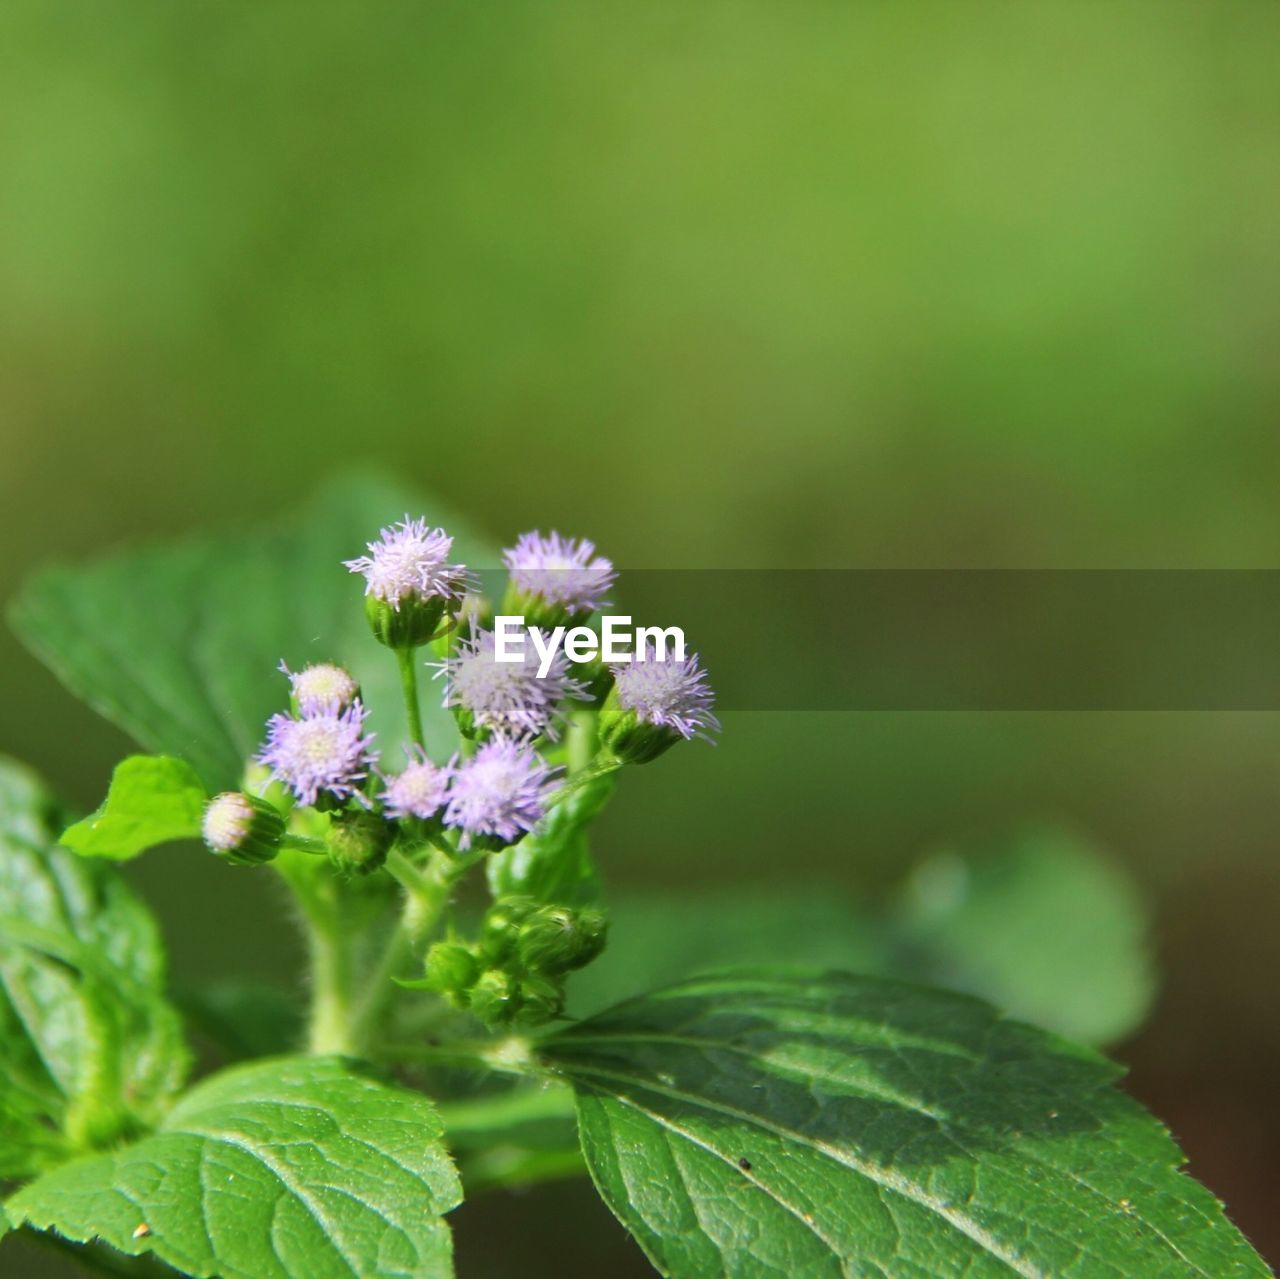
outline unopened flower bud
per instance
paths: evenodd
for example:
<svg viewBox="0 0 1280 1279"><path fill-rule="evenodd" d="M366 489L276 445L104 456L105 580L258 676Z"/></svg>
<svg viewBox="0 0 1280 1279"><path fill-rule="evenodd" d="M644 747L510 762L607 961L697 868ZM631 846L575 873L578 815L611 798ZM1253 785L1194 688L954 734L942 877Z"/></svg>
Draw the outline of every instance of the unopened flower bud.
<svg viewBox="0 0 1280 1279"><path fill-rule="evenodd" d="M607 923L603 913L593 908L576 910L565 906L554 905L539 907L525 918L517 930L517 953L521 962L527 969L543 974L560 974L582 967L598 956L605 944Z"/></svg>
<svg viewBox="0 0 1280 1279"><path fill-rule="evenodd" d="M499 968L490 968L482 972L470 991L469 1005L472 1012L487 1025L492 1026L509 1024L515 1020L522 1003L517 982L510 974Z"/></svg>
<svg viewBox="0 0 1280 1279"><path fill-rule="evenodd" d="M330 862L338 871L366 875L381 867L384 862L394 834L392 826L377 814L361 811L348 811L334 815L328 840Z"/></svg>
<svg viewBox="0 0 1280 1279"><path fill-rule="evenodd" d="M273 859L279 853L285 830L283 818L275 808L263 800L243 792L234 791L221 793L208 803L203 816L202 831L206 844L215 854L232 863L248 865L263 864Z"/></svg>
<svg viewBox="0 0 1280 1279"><path fill-rule="evenodd" d="M282 660L279 670L289 677L291 688L291 704L295 715L306 717L325 713L338 714L360 699L360 689L355 679L343 668L331 663L310 664L297 672L292 672Z"/></svg>
<svg viewBox="0 0 1280 1279"><path fill-rule="evenodd" d="M502 962L516 953L520 926L538 908L534 898L522 896L504 897L493 904L487 911L481 926L481 946L486 957L492 962Z"/></svg>
<svg viewBox="0 0 1280 1279"><path fill-rule="evenodd" d="M476 956L470 947L460 942L445 941L436 943L428 950L425 961L424 987L448 997L458 1006L464 1006L469 1002L468 993L475 984L481 970Z"/></svg>
<svg viewBox="0 0 1280 1279"><path fill-rule="evenodd" d="M519 985L519 1005L515 1016L522 1024L537 1025L553 1019L561 1014L564 1008L565 994L562 981L539 974L529 974L521 978Z"/></svg>

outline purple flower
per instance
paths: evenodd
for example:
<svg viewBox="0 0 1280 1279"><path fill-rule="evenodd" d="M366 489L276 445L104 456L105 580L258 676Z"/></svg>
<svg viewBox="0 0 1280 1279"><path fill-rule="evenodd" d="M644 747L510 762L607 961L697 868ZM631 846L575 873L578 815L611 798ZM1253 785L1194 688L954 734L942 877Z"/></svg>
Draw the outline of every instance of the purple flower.
<svg viewBox="0 0 1280 1279"><path fill-rule="evenodd" d="M595 554L594 544L588 540L565 538L553 530L546 538L534 530L520 535L515 546L504 551L504 562L515 588L523 594L536 597L561 607L571 615L593 612L607 603L605 596L617 577L611 561Z"/></svg>
<svg viewBox="0 0 1280 1279"><path fill-rule="evenodd" d="M298 719L286 714L273 715L268 722L268 740L257 759L269 767L273 777L290 787L299 802L305 805L314 805L322 791L340 799L350 797L365 780L374 760L372 748L373 735L364 735L363 726L367 711L358 699L343 712L325 711Z"/></svg>
<svg viewBox="0 0 1280 1279"><path fill-rule="evenodd" d="M441 529L430 529L425 519L411 520L407 514L399 524L382 529L379 540L368 544L369 554L343 563L350 571L364 574L366 578L366 593L384 601L398 611L402 601L410 596L460 598L467 585L466 567L447 563L454 540Z"/></svg>
<svg viewBox="0 0 1280 1279"><path fill-rule="evenodd" d="M586 699L588 695L582 684L570 677L563 652L556 652L545 675L539 675L539 659L531 644L526 644L521 661L497 662L495 633L481 628L460 643L456 656L436 664L436 677L444 676L446 680L444 706L468 711L476 727L515 737L546 735L555 741L562 716L559 706L566 698Z"/></svg>
<svg viewBox="0 0 1280 1279"><path fill-rule="evenodd" d="M359 687L354 678L343 668L329 663L307 665L301 672L292 672L282 660L279 669L290 678L293 697L301 714L306 717L324 711L339 712L353 702L359 693Z"/></svg>
<svg viewBox="0 0 1280 1279"><path fill-rule="evenodd" d="M400 774L385 778L386 788L383 796L387 815L395 820L411 817L425 820L433 816L444 804L453 769L451 765L439 766L430 761L421 747L414 745L407 749L409 763Z"/></svg>
<svg viewBox="0 0 1280 1279"><path fill-rule="evenodd" d="M474 837L496 837L508 843L513 842L535 826L545 813L548 801L556 786L557 769L553 769L528 745L502 738L495 738L478 749L474 757L460 768L454 776L445 813L445 824L462 830L460 848L469 848Z"/></svg>
<svg viewBox="0 0 1280 1279"><path fill-rule="evenodd" d="M612 666L618 703L625 710L633 711L642 722L671 729L687 740L697 735L711 741L709 733L719 731L720 725L712 710L716 697L706 682L706 673L700 666L697 654L690 654L681 659L668 655L661 661L654 654L637 652L632 661Z"/></svg>

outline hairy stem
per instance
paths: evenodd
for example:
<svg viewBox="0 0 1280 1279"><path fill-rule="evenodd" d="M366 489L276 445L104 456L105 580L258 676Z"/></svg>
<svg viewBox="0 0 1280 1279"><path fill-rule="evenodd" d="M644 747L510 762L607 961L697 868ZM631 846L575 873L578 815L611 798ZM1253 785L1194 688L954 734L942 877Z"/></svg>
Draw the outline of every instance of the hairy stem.
<svg viewBox="0 0 1280 1279"><path fill-rule="evenodd" d="M415 650L408 648L398 648L396 653L401 675L402 687L411 739L419 746L425 748L425 737L422 723L418 689L417 666L415 659Z"/></svg>
<svg viewBox="0 0 1280 1279"><path fill-rule="evenodd" d="M368 1051L398 990L394 981L422 951L441 920L453 889L462 876L483 856L482 852L460 856L434 851L425 868L419 868L400 851L392 849L385 867L405 891L400 917L376 966L365 981L365 994L354 1011L351 1024L351 1038L356 1051Z"/></svg>
<svg viewBox="0 0 1280 1279"><path fill-rule="evenodd" d="M292 891L303 920L310 961L311 997L308 1031L308 1050L315 1054L350 1054L354 1047L350 1029L352 993L352 965L351 942L344 924L341 905L341 889L334 879L306 855L285 851L273 863Z"/></svg>

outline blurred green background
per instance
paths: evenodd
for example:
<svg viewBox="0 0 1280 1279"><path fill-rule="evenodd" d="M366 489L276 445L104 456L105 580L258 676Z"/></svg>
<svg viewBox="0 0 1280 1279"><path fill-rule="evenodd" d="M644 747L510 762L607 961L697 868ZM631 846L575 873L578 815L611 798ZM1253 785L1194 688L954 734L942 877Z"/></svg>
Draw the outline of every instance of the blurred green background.
<svg viewBox="0 0 1280 1279"><path fill-rule="evenodd" d="M499 539L534 525L589 535L623 567L1276 566L1280 535L1280 102L1275 73L1280 8L1269 2L591 5L62 4L11 0L0 22L0 598L37 562L268 516L347 464L375 460L432 490ZM1131 867L1154 901L1164 990L1149 1028L1121 1049L1137 1093L1163 1117L1263 1251L1279 1254L1280 1122L1275 1099L1280 722L1265 714L737 714L718 750L691 750L635 776L596 841L611 885L782 881L874 891L930 845L1047 818L1088 833ZM547 1245L539 1275L647 1273L607 1212L574 1186L466 1207L457 1221L463 1274L509 1275L526 1242ZM156 854L135 869L174 937L177 975L260 972L296 957L272 910L200 860ZM31 760L79 806L95 804L125 741L66 694L6 633L0 639L0 750ZM540 1217L550 1204L573 1212L574 1231Z"/></svg>

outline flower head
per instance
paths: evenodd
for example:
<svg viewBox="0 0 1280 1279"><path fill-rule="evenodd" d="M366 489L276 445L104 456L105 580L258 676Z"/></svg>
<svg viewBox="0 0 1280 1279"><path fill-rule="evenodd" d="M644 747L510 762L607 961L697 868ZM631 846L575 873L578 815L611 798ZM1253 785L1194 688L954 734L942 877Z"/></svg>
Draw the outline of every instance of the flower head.
<svg viewBox="0 0 1280 1279"><path fill-rule="evenodd" d="M639 722L672 730L687 740L697 735L711 741L710 733L719 731L720 725L712 710L715 698L696 654L689 654L683 659L668 655L661 659L651 652L637 651L630 662L613 667L617 702L624 711L634 712Z"/></svg>
<svg viewBox="0 0 1280 1279"><path fill-rule="evenodd" d="M248 796L239 792L226 792L217 796L208 803L202 820L202 834L207 845L216 852L227 852L238 848L248 836L255 814L254 808Z"/></svg>
<svg viewBox="0 0 1280 1279"><path fill-rule="evenodd" d="M444 706L467 713L475 727L514 737L547 735L554 740L557 736L561 716L560 705L566 698L586 699L587 694L582 684L570 677L564 653L557 651L545 675L539 675L539 659L528 645L519 662L497 662L496 641L493 631L477 630L460 643L455 656L436 665L436 676L446 677Z"/></svg>
<svg viewBox="0 0 1280 1279"><path fill-rule="evenodd" d="M202 822L202 834L209 849L225 861L246 865L261 864L272 860L280 849L284 833L284 821L274 807L260 798L241 792L225 792L216 796L206 805Z"/></svg>
<svg viewBox="0 0 1280 1279"><path fill-rule="evenodd" d="M363 727L367 712L358 699L342 712L326 711L301 718L279 713L268 720L268 739L257 760L269 767L273 777L290 787L301 804L314 805L322 791L338 799L350 797L365 780L374 760L372 748L373 736L364 734Z"/></svg>
<svg viewBox="0 0 1280 1279"><path fill-rule="evenodd" d="M324 711L337 712L343 710L357 698L359 691L358 683L345 669L330 663L308 665L298 672L292 672L282 660L279 669L289 677L293 698L300 713L305 717Z"/></svg>
<svg viewBox="0 0 1280 1279"><path fill-rule="evenodd" d="M478 748L474 757L460 768L454 776L445 813L445 823L462 831L460 848L469 848L475 838L484 838L511 843L533 828L545 813L548 801L556 785L557 770L553 769L528 745L502 738L496 738Z"/></svg>
<svg viewBox="0 0 1280 1279"><path fill-rule="evenodd" d="M617 577L611 561L596 554L594 544L586 539L565 538L553 530L547 537L534 530L520 535L515 546L504 551L504 563L510 574L512 584L519 593L546 601L561 608L569 615L592 613L607 603L605 596Z"/></svg>
<svg viewBox="0 0 1280 1279"><path fill-rule="evenodd" d="M387 815L393 819L416 818L425 820L433 816L444 804L449 783L453 773L452 765L439 766L430 761L420 746L408 747L409 763L401 773L385 778L386 788L383 796Z"/></svg>
<svg viewBox="0 0 1280 1279"><path fill-rule="evenodd" d="M465 567L447 563L454 540L441 529L431 529L425 519L411 520L407 514L400 523L381 530L379 540L368 544L369 554L344 562L349 571L361 573L366 577L365 593L383 601L398 611L402 601L408 598L460 598L466 588L467 574Z"/></svg>

